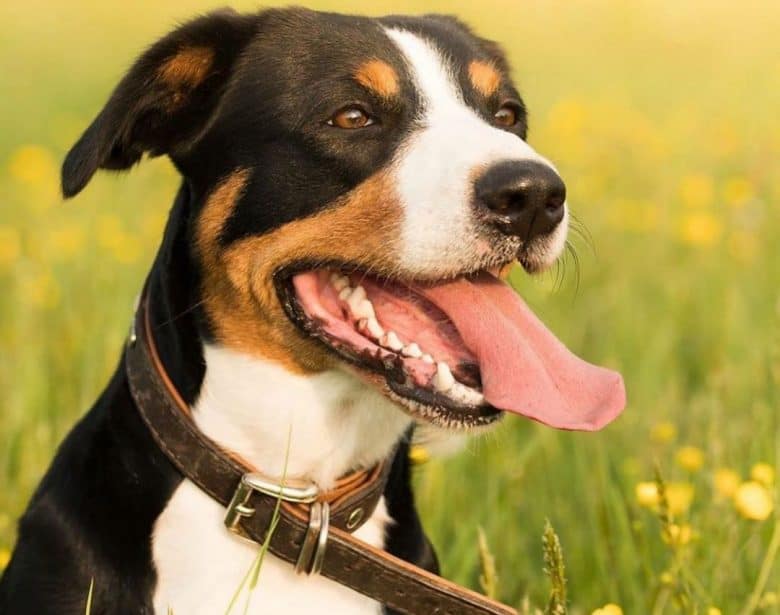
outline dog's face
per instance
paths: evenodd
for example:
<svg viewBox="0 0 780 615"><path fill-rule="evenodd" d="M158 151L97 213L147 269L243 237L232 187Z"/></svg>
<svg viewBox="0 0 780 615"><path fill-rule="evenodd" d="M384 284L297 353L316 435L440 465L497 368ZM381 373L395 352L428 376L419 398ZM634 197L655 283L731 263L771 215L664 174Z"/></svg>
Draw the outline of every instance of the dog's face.
<svg viewBox="0 0 780 615"><path fill-rule="evenodd" d="M541 419L518 392L496 384L508 376L501 363L519 359L509 346L528 342L512 337L526 322L495 276L517 259L530 273L545 269L560 255L568 228L564 184L552 166L526 143L526 112L498 45L479 38L455 19L437 16L373 19L291 9L266 11L257 15L214 14L187 24L152 47L136 64L66 160L63 174L65 195L78 193L98 167L125 169L146 153L170 155L184 176L195 202L189 237L202 279L201 297L210 341L277 362L299 374L346 368L377 387L412 414L450 427L490 423L506 408Z"/></svg>

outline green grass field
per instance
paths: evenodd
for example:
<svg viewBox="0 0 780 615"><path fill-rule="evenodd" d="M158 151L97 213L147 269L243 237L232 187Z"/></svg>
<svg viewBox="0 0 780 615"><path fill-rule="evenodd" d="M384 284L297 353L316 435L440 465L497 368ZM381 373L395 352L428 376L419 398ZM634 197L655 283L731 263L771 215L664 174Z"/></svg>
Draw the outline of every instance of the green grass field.
<svg viewBox="0 0 780 615"><path fill-rule="evenodd" d="M620 368L626 379L630 407L617 423L597 435L559 433L513 418L457 455L418 466L418 501L448 577L479 589L478 527L483 527L498 574L497 596L512 604L544 604L550 586L542 568L541 537L546 517L557 528L566 558L571 613L589 613L612 602L629 614L780 613L780 537L773 472L780 460L780 125L780 3L768 1L636 1L495 0L488 2L315 0L311 7L356 12L454 12L506 46L531 114L531 143L557 163L568 185L571 207L590 232L591 243L575 239L579 259L537 279L515 273L516 287L568 345L586 358ZM27 0L0 4L0 522L0 569L14 541L15 523L63 435L95 398L115 366L136 294L155 251L177 179L167 160L147 161L128 175L100 175L75 201L63 203L58 194L58 164L138 52L175 23L213 5L198 0L120 2ZM674 519L660 522L654 474L656 464L667 483L665 499Z"/></svg>

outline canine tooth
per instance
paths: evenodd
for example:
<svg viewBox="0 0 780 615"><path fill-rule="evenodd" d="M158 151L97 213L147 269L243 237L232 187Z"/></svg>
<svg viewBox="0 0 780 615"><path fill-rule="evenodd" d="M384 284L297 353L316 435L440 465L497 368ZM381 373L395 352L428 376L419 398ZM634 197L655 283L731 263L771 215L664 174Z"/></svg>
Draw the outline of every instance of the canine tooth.
<svg viewBox="0 0 780 615"><path fill-rule="evenodd" d="M429 364L433 364L435 361L432 355L426 353L421 356L421 360L424 362Z"/></svg>
<svg viewBox="0 0 780 615"><path fill-rule="evenodd" d="M340 300L344 301L348 301L353 291L351 287L347 286L340 291L338 296Z"/></svg>
<svg viewBox="0 0 780 615"><path fill-rule="evenodd" d="M437 371L432 382L435 389L441 392L446 392L450 390L455 383L455 380L448 365L442 361L437 364Z"/></svg>
<svg viewBox="0 0 780 615"><path fill-rule="evenodd" d="M418 344L414 343L410 343L409 345L405 346L402 350L402 355L407 357L414 358L420 358L423 354Z"/></svg>
<svg viewBox="0 0 780 615"><path fill-rule="evenodd" d="M382 346L395 352L397 352L403 349L403 344L398 337L396 333L392 331L388 331L381 337L380 342Z"/></svg>
<svg viewBox="0 0 780 615"><path fill-rule="evenodd" d="M343 276L337 273L333 273L330 277L330 281L332 286L334 287L336 291L340 292L349 286L349 279L345 276Z"/></svg>

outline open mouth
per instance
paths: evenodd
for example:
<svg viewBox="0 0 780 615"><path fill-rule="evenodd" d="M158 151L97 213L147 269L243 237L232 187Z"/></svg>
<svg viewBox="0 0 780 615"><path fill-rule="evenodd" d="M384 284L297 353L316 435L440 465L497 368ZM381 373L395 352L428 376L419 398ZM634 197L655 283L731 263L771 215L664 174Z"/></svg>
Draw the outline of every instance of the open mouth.
<svg viewBox="0 0 780 615"><path fill-rule="evenodd" d="M621 375L587 363L571 353L536 317L517 294L509 286L486 271L435 283L390 280L347 268L325 267L277 275L277 285L282 303L293 322L376 382L384 380L391 398L406 407L412 415L449 428L484 426L499 418L502 411L513 412L560 429L598 430L617 416L626 404Z"/></svg>

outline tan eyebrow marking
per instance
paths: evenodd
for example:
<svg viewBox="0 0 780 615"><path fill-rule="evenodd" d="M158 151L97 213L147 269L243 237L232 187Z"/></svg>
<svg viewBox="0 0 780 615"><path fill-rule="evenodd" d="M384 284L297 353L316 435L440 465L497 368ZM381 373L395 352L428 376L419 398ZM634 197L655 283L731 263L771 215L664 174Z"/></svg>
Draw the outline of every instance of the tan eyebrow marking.
<svg viewBox="0 0 780 615"><path fill-rule="evenodd" d="M185 86L189 88L197 87L208 75L214 61L214 50L210 48L192 46L183 48L160 67L158 74L163 81L172 86Z"/></svg>
<svg viewBox="0 0 780 615"><path fill-rule="evenodd" d="M469 64L468 69L469 77L475 89L485 97L489 97L496 93L501 83L502 79L501 75L493 63L480 60L474 60Z"/></svg>
<svg viewBox="0 0 780 615"><path fill-rule="evenodd" d="M384 98L391 98L400 94L400 83L398 74L392 66L383 60L375 59L370 59L359 67L354 74L354 76L358 83L371 90Z"/></svg>

